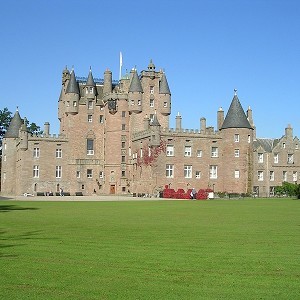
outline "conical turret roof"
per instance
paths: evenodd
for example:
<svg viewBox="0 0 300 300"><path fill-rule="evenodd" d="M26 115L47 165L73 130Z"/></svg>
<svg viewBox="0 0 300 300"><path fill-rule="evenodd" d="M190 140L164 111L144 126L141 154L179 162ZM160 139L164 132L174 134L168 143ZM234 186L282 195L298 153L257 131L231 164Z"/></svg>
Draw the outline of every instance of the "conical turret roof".
<svg viewBox="0 0 300 300"><path fill-rule="evenodd" d="M246 128L253 129L248 120L240 102L236 93L235 94L232 101L224 121L222 126L221 129L234 128Z"/></svg>
<svg viewBox="0 0 300 300"><path fill-rule="evenodd" d="M129 89L129 92L143 92L142 86L136 70L134 70L133 75Z"/></svg>
<svg viewBox="0 0 300 300"><path fill-rule="evenodd" d="M77 83L74 70L72 70L71 73L70 78L66 91L66 93L72 93L79 94L79 90L78 83Z"/></svg>
<svg viewBox="0 0 300 300"><path fill-rule="evenodd" d="M15 138L19 137L19 130L23 123L23 122L21 118L18 110L17 110L13 117L7 130L4 136L6 138Z"/></svg>
<svg viewBox="0 0 300 300"><path fill-rule="evenodd" d="M88 78L86 84L88 86L95 86L95 83L93 77L91 67L89 73Z"/></svg>
<svg viewBox="0 0 300 300"><path fill-rule="evenodd" d="M163 73L160 81L159 92L161 94L171 94L168 83L166 78L165 73Z"/></svg>
<svg viewBox="0 0 300 300"><path fill-rule="evenodd" d="M158 120L156 112L155 113L153 117L152 121L150 125L153 126L161 126Z"/></svg>

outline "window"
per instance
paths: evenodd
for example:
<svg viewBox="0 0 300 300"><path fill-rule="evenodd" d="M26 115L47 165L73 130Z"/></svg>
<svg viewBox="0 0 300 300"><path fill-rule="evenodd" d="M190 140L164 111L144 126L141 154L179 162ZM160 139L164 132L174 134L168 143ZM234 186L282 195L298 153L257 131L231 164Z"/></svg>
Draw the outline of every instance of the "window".
<svg viewBox="0 0 300 300"><path fill-rule="evenodd" d="M297 180L297 171L293 171L293 182L296 182Z"/></svg>
<svg viewBox="0 0 300 300"><path fill-rule="evenodd" d="M103 124L104 122L104 117L105 116L101 115L99 117L99 123Z"/></svg>
<svg viewBox="0 0 300 300"><path fill-rule="evenodd" d="M239 142L239 134L235 134L234 137L234 142Z"/></svg>
<svg viewBox="0 0 300 300"><path fill-rule="evenodd" d="M288 158L287 163L289 164L293 164L294 163L293 154L288 154Z"/></svg>
<svg viewBox="0 0 300 300"><path fill-rule="evenodd" d="M124 131L126 127L126 125L124 124L122 124L122 130Z"/></svg>
<svg viewBox="0 0 300 300"><path fill-rule="evenodd" d="M94 148L93 150L94 141L91 139L87 139L87 155L94 155Z"/></svg>
<svg viewBox="0 0 300 300"><path fill-rule="evenodd" d="M62 176L62 167L60 166L56 166L56 170L55 175L56 173L56 178L61 178Z"/></svg>
<svg viewBox="0 0 300 300"><path fill-rule="evenodd" d="M76 177L79 178L80 178L80 171L76 171Z"/></svg>
<svg viewBox="0 0 300 300"><path fill-rule="evenodd" d="M185 146L185 149L184 156L189 157L191 156L191 146Z"/></svg>
<svg viewBox="0 0 300 300"><path fill-rule="evenodd" d="M164 101L163 106L165 108L168 106L166 101L165 103Z"/></svg>
<svg viewBox="0 0 300 300"><path fill-rule="evenodd" d="M131 100L131 105L134 105L134 100Z"/></svg>
<svg viewBox="0 0 300 300"><path fill-rule="evenodd" d="M239 170L235 170L234 175L234 176L236 179L240 178L240 171Z"/></svg>
<svg viewBox="0 0 300 300"><path fill-rule="evenodd" d="M102 179L104 178L104 173L105 172L101 171L99 173L99 178Z"/></svg>
<svg viewBox="0 0 300 300"><path fill-rule="evenodd" d="M184 177L187 178L192 178L192 166L190 165L185 165L184 168Z"/></svg>
<svg viewBox="0 0 300 300"><path fill-rule="evenodd" d="M295 147L296 150L300 149L299 148L298 144L296 144Z"/></svg>
<svg viewBox="0 0 300 300"><path fill-rule="evenodd" d="M213 165L211 165L209 170L210 178L211 179L217 179L217 166Z"/></svg>
<svg viewBox="0 0 300 300"><path fill-rule="evenodd" d="M150 107L154 107L154 99L150 99Z"/></svg>
<svg viewBox="0 0 300 300"><path fill-rule="evenodd" d="M8 149L7 148L7 144L5 142L4 144L4 150Z"/></svg>
<svg viewBox="0 0 300 300"><path fill-rule="evenodd" d="M235 157L239 157L240 156L240 152L239 149L235 149L234 154Z"/></svg>
<svg viewBox="0 0 300 300"><path fill-rule="evenodd" d="M138 100L138 104L137 102L138 106L141 106L141 100Z"/></svg>
<svg viewBox="0 0 300 300"><path fill-rule="evenodd" d="M258 181L263 181L263 171L258 171L257 176L258 174Z"/></svg>
<svg viewBox="0 0 300 300"><path fill-rule="evenodd" d="M92 178L93 176L93 170L91 169L87 169L87 178Z"/></svg>
<svg viewBox="0 0 300 300"><path fill-rule="evenodd" d="M150 94L154 94L154 86L150 86Z"/></svg>
<svg viewBox="0 0 300 300"><path fill-rule="evenodd" d="M126 112L124 111L122 111L122 116L123 118L126 117Z"/></svg>
<svg viewBox="0 0 300 300"><path fill-rule="evenodd" d="M274 171L270 171L270 176L269 177L270 181L274 181L275 178Z"/></svg>
<svg viewBox="0 0 300 300"><path fill-rule="evenodd" d="M200 171L196 171L195 174L196 179L200 179L201 177L201 172Z"/></svg>
<svg viewBox="0 0 300 300"><path fill-rule="evenodd" d="M121 148L125 148L125 142L123 140L121 143Z"/></svg>
<svg viewBox="0 0 300 300"><path fill-rule="evenodd" d="M282 146L285 150L286 147L286 143L283 143Z"/></svg>
<svg viewBox="0 0 300 300"><path fill-rule="evenodd" d="M88 109L93 109L93 101L88 101Z"/></svg>
<svg viewBox="0 0 300 300"><path fill-rule="evenodd" d="M125 156L121 156L121 162L124 163L126 162Z"/></svg>
<svg viewBox="0 0 300 300"><path fill-rule="evenodd" d="M57 150L56 148L56 158L62 158L62 149L58 148Z"/></svg>
<svg viewBox="0 0 300 300"><path fill-rule="evenodd" d="M202 150L197 150L197 157L201 158L202 156Z"/></svg>
<svg viewBox="0 0 300 300"><path fill-rule="evenodd" d="M6 161L6 155L3 155L3 160Z"/></svg>
<svg viewBox="0 0 300 300"><path fill-rule="evenodd" d="M33 177L35 178L39 178L39 166L38 165L34 165L33 168Z"/></svg>
<svg viewBox="0 0 300 300"><path fill-rule="evenodd" d="M167 145L166 150L166 156L174 156L174 146L172 145Z"/></svg>
<svg viewBox="0 0 300 300"><path fill-rule="evenodd" d="M89 87L89 93L92 94L93 92L93 87Z"/></svg>
<svg viewBox="0 0 300 300"><path fill-rule="evenodd" d="M35 147L33 150L33 157L35 158L39 158L40 156L40 148Z"/></svg>
<svg viewBox="0 0 300 300"><path fill-rule="evenodd" d="M211 157L218 157L218 148L216 147L212 147L211 153Z"/></svg>
<svg viewBox="0 0 300 300"><path fill-rule="evenodd" d="M276 165L279 161L279 154L277 153L275 154L274 155L274 163L276 163Z"/></svg>
<svg viewBox="0 0 300 300"><path fill-rule="evenodd" d="M66 104L67 107L70 107L70 101L67 101Z"/></svg>
<svg viewBox="0 0 300 300"><path fill-rule="evenodd" d="M252 142L251 141L251 137L252 136L248 135L248 143Z"/></svg>
<svg viewBox="0 0 300 300"><path fill-rule="evenodd" d="M263 163L263 153L258 153L258 163Z"/></svg>
<svg viewBox="0 0 300 300"><path fill-rule="evenodd" d="M73 101L73 107L77 107L77 102L75 101Z"/></svg>
<svg viewBox="0 0 300 300"><path fill-rule="evenodd" d="M88 122L90 122L91 124L92 120L92 115L88 115Z"/></svg>
<svg viewBox="0 0 300 300"><path fill-rule="evenodd" d="M174 178L174 165L168 164L166 166L166 177L169 178Z"/></svg>
<svg viewBox="0 0 300 300"><path fill-rule="evenodd" d="M122 171L122 177L126 177L126 172L124 171Z"/></svg>
<svg viewBox="0 0 300 300"><path fill-rule="evenodd" d="M281 180L286 181L287 181L287 171L283 171L283 179Z"/></svg>

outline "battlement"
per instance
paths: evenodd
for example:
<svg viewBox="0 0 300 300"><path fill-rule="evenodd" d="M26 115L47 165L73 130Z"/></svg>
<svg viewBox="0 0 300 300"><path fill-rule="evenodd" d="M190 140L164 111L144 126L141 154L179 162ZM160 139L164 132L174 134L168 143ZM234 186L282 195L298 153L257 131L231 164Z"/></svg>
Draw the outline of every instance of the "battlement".
<svg viewBox="0 0 300 300"><path fill-rule="evenodd" d="M62 134L52 134L48 135L42 134L29 134L29 137L28 135L29 140L37 139L52 140L65 140L67 139L66 135Z"/></svg>

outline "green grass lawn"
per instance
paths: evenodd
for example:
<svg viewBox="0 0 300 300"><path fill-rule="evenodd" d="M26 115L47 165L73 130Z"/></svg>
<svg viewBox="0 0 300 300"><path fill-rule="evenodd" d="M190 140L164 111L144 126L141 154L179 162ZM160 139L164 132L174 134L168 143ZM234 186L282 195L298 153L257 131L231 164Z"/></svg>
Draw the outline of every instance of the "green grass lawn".
<svg viewBox="0 0 300 300"><path fill-rule="evenodd" d="M300 200L290 199L246 199L240 200L186 201L71 202L0 201L0 299L300 299Z"/></svg>

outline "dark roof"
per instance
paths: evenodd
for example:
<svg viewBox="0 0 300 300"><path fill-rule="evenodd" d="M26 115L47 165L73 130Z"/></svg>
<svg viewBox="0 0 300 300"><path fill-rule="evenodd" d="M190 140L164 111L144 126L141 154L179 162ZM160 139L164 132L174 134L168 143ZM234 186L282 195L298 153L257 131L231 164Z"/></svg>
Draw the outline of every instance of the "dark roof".
<svg viewBox="0 0 300 300"><path fill-rule="evenodd" d="M16 111L4 136L6 138L15 138L19 137L19 130L23 123L23 122L18 111Z"/></svg>
<svg viewBox="0 0 300 300"><path fill-rule="evenodd" d="M155 113L153 117L153 119L151 123L149 124L152 126L161 126L157 118L157 114Z"/></svg>
<svg viewBox="0 0 300 300"><path fill-rule="evenodd" d="M171 94L168 83L166 78L165 73L163 73L160 81L159 92L161 94Z"/></svg>
<svg viewBox="0 0 300 300"><path fill-rule="evenodd" d="M79 92L78 83L77 83L74 70L72 70L71 73L70 78L66 91L66 93L72 93L79 94Z"/></svg>
<svg viewBox="0 0 300 300"><path fill-rule="evenodd" d="M86 84L88 86L95 86L95 84L92 73L91 69L90 69L88 77Z"/></svg>
<svg viewBox="0 0 300 300"><path fill-rule="evenodd" d="M232 101L224 121L222 125L221 130L223 129L232 128L246 128L253 129L253 128L250 124L243 109L239 100L236 94L235 94Z"/></svg>
<svg viewBox="0 0 300 300"><path fill-rule="evenodd" d="M137 74L136 69L133 73L133 75L129 89L129 92L143 92L142 86L139 78Z"/></svg>

